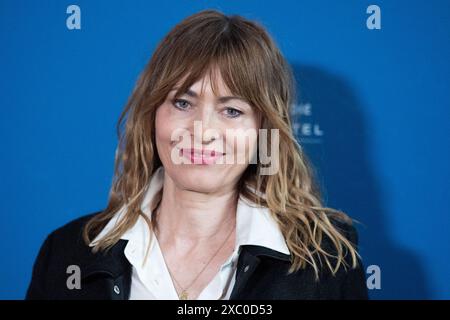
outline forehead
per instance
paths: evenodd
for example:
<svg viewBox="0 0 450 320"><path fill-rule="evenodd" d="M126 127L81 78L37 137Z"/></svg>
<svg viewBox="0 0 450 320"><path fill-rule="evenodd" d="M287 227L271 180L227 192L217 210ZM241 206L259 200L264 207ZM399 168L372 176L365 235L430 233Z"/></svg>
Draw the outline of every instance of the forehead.
<svg viewBox="0 0 450 320"><path fill-rule="evenodd" d="M231 92L224 82L222 76L218 75L213 78L208 77L210 76L205 76L194 83L193 84L189 89L200 94L204 94L206 92L213 92L217 95L224 95L231 94Z"/></svg>
<svg viewBox="0 0 450 320"><path fill-rule="evenodd" d="M218 96L231 95L232 93L228 86L226 84L219 70L214 68L212 68L197 80L194 80L191 85L186 87L185 92L178 92L178 94L183 94L189 91L201 96L207 93L212 93ZM181 90L188 76L186 75L172 88L171 92Z"/></svg>

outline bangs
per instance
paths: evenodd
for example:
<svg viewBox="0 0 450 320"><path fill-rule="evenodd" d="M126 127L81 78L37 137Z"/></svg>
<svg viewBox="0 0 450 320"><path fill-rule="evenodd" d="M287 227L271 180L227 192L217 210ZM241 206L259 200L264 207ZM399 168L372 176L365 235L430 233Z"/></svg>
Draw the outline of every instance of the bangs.
<svg viewBox="0 0 450 320"><path fill-rule="evenodd" d="M265 59L264 48L244 30L238 28L233 22L216 20L208 25L198 25L192 30L188 24L181 30L175 29L173 34L168 35L170 45L166 50L170 52L164 64L172 67L170 71L166 70L166 77L172 80L165 83L168 91L176 89L175 98L187 92L194 83L205 77L210 80L212 90L215 95L219 96L217 80L221 77L230 94L244 98L252 107L261 110L261 103L258 98L264 96L264 89L268 88L269 73L267 67L271 63ZM204 90L204 81L202 85L201 94ZM200 28L202 27L201 31L195 31Z"/></svg>

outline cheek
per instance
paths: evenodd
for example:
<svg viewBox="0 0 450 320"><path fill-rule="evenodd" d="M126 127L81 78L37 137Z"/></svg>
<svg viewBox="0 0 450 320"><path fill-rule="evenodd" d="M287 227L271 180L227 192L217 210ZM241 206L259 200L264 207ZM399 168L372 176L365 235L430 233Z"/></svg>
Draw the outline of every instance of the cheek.
<svg viewBox="0 0 450 320"><path fill-rule="evenodd" d="M168 134L166 133L167 129L168 128L163 125L167 120L167 115L162 108L163 107L161 107L157 109L155 119L155 134L157 143L163 139L164 141L164 137Z"/></svg>
<svg viewBox="0 0 450 320"><path fill-rule="evenodd" d="M186 121L178 115L172 110L170 105L162 104L156 112L155 121L155 134L156 146L159 157L165 167L173 166L175 160L175 163L179 163L179 155L174 155L173 153L177 146L179 146L183 142L189 141L189 138L186 138Z"/></svg>
<svg viewBox="0 0 450 320"><path fill-rule="evenodd" d="M241 119L241 121L234 123L231 129L241 133L229 136L226 135L225 138L226 150L235 155L239 159L238 162L241 163L243 158L241 157L245 157L245 161L249 162L254 152L256 151L258 142L258 131L259 127L258 120L255 115L254 117L246 117Z"/></svg>
<svg viewBox="0 0 450 320"><path fill-rule="evenodd" d="M170 114L165 106L162 106L157 109L156 113L155 122L155 133L156 143L158 151L160 158L165 158L167 153L170 151L171 141L171 136L173 129L171 126L172 123Z"/></svg>
<svg viewBox="0 0 450 320"><path fill-rule="evenodd" d="M244 136L240 136L236 139L236 143L233 147L234 153L237 157L234 159L239 159L237 163L242 164L242 161L245 161L246 164L249 163L254 153L257 149L257 131L255 131L255 134L248 134Z"/></svg>

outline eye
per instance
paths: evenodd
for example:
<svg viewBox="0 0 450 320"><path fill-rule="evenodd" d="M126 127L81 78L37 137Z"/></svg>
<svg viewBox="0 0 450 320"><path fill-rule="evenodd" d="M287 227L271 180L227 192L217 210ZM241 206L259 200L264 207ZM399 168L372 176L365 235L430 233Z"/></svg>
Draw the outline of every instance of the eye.
<svg viewBox="0 0 450 320"><path fill-rule="evenodd" d="M186 100L182 99L174 99L172 103L177 109L184 110L188 109L189 105L190 107L190 102Z"/></svg>
<svg viewBox="0 0 450 320"><path fill-rule="evenodd" d="M225 110L226 114L227 117L231 118L235 118L240 116L243 112L237 109L231 107L227 107Z"/></svg>

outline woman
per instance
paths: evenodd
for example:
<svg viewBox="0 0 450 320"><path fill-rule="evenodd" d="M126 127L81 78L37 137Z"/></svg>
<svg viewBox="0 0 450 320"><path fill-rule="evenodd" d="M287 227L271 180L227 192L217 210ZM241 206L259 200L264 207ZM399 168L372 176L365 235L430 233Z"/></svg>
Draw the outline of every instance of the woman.
<svg viewBox="0 0 450 320"><path fill-rule="evenodd" d="M176 26L160 43L140 78L132 95L119 120L119 144L116 157L115 175L106 210L76 220L50 234L43 245L35 264L27 298L32 299L366 299L367 295L363 270L356 250L357 240L351 221L344 213L323 206L307 159L293 136L288 110L294 102L294 81L290 68L272 39L261 25L238 16L227 16L214 10L206 10L189 17Z"/></svg>

